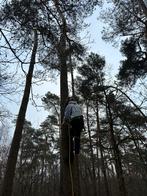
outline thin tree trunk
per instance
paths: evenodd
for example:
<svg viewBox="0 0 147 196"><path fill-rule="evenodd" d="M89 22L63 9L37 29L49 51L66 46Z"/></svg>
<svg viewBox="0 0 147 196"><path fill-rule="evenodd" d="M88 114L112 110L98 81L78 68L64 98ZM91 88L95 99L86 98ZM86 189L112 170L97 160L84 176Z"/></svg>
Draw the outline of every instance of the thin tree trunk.
<svg viewBox="0 0 147 196"><path fill-rule="evenodd" d="M137 152L140 160L143 165L143 172L145 172L145 176L144 173L143 173L142 177L145 183L147 182L147 176L146 178L147 174L147 166L146 162L143 157L141 153L140 149L135 138L134 139L134 134L129 125L129 124L124 122L124 123L128 129L132 137L132 139L133 141Z"/></svg>
<svg viewBox="0 0 147 196"><path fill-rule="evenodd" d="M35 29L34 40L34 44L32 52L30 64L27 76L26 77L26 82L23 96L17 119L16 123L16 127L14 133L14 135L12 141L10 150L6 167L6 171L5 173L2 191L2 196L10 196L12 195L13 187L13 182L15 174L15 171L18 153L22 136L22 132L25 119L26 112L29 100L30 91L31 87L33 73L35 62L36 55L37 51L38 41L37 35L37 31Z"/></svg>
<svg viewBox="0 0 147 196"><path fill-rule="evenodd" d="M104 178L104 182L105 186L106 196L110 196L109 187L107 178L105 165L103 153L102 144L100 129L99 114L98 102L96 105L96 111L97 125L97 133L99 145L101 158L102 171Z"/></svg>
<svg viewBox="0 0 147 196"><path fill-rule="evenodd" d="M96 155L97 153L97 166L98 164L97 178L98 179L97 186L98 187L97 190L98 188L97 194L98 192L98 196L101 196L101 183L100 170L100 161L99 148L98 149L99 143L99 141L98 134L96 139L97 139L96 143L97 141Z"/></svg>
<svg viewBox="0 0 147 196"><path fill-rule="evenodd" d="M130 127L129 123L122 119L121 115L120 115L118 111L117 114L123 123L127 128L131 135L133 141L136 148L136 150L138 153L140 160L144 166L145 171L147 174L147 171L146 166L147 166L143 157L140 150L139 146L138 146L136 141L134 137L134 134L131 128ZM144 179L146 182L147 180L146 178L145 178Z"/></svg>
<svg viewBox="0 0 147 196"><path fill-rule="evenodd" d="M115 89L117 91L121 92L133 105L139 112L144 118L146 121L147 123L146 116L141 110L134 102L127 94L117 87L111 86L106 86L106 87ZM105 89L105 86L104 87Z"/></svg>
<svg viewBox="0 0 147 196"><path fill-rule="evenodd" d="M74 81L73 67L72 62L72 58L70 53L69 60L70 65L71 79L72 93L73 98L75 95Z"/></svg>
<svg viewBox="0 0 147 196"><path fill-rule="evenodd" d="M85 159L83 158L81 162L80 160L80 169L81 173L80 171L81 186L81 194L82 196L86 195L90 195L90 189L89 187L90 181L92 178L89 174L87 167L87 159Z"/></svg>
<svg viewBox="0 0 147 196"><path fill-rule="evenodd" d="M115 167L117 175L118 184L119 188L120 196L127 196L127 193L126 189L125 184L123 173L121 160L121 156L120 151L116 142L113 128L113 120L111 111L109 101L107 97L105 90L104 93L106 100L106 111L109 124L110 128L110 132L111 144L113 148L114 157L115 161Z"/></svg>
<svg viewBox="0 0 147 196"><path fill-rule="evenodd" d="M89 120L89 107L87 102L86 110L87 122L87 126L89 138L90 148L91 156L92 164L92 168L93 180L94 192L94 196L97 196L97 188L96 177L95 166L94 161L95 163L94 158L94 156L92 142L90 129Z"/></svg>

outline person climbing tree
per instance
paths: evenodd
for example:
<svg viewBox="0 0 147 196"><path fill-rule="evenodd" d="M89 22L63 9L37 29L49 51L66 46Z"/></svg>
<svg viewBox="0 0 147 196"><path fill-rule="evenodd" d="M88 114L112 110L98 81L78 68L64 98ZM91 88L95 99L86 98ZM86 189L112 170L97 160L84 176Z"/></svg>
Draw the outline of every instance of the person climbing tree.
<svg viewBox="0 0 147 196"><path fill-rule="evenodd" d="M81 108L80 107L77 103L77 102L73 97L69 97L67 101L67 102L64 114L64 119L63 123L68 123L69 127L69 131L70 143L69 145L70 149L70 154L72 159L74 155L74 150L75 152L75 154L79 154L80 150L80 138L81 132L84 127L84 122Z"/></svg>

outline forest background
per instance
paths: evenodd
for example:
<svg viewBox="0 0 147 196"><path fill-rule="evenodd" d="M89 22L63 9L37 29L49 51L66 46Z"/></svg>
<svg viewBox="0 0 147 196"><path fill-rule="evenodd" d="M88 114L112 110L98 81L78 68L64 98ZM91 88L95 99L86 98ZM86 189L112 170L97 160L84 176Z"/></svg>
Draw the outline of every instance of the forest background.
<svg viewBox="0 0 147 196"><path fill-rule="evenodd" d="M135 1L125 1L121 0L115 1L40 1L13 1L1 1L1 10L0 31L1 35L0 58L1 63L0 72L0 87L1 101L0 118L1 122L0 137L0 182L2 196L19 195L62 195L86 195L117 195L124 196L133 194L145 196L147 192L146 185L147 178L146 169L147 160L146 145L146 77L147 53L146 49L147 39L147 12L146 1L141 0ZM85 129L82 134L80 157L75 157L74 163L68 163L68 128L60 126L63 116L66 99L70 95L76 95L83 109L85 124ZM85 31L90 31L91 37L87 36ZM84 22L92 24L87 26ZM54 80L58 84L53 84ZM9 122L13 120L13 125ZM105 42L102 41L101 36Z"/></svg>

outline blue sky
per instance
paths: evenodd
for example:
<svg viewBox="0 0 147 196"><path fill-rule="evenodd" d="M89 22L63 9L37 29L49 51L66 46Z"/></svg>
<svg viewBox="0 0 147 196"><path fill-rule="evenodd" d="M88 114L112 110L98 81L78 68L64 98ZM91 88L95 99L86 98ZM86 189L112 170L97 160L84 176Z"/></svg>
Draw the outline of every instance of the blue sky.
<svg viewBox="0 0 147 196"><path fill-rule="evenodd" d="M114 77L116 74L118 70L120 59L122 59L123 58L119 50L119 47L120 43L118 43L118 47L113 47L111 43L107 43L103 40L102 39L102 34L101 32L103 28L104 24L99 19L98 21L99 13L99 9L98 9L96 10L95 10L94 14L86 19L86 22L90 24L90 26L81 34L83 35L88 31L90 35L91 41L92 43L89 44L89 51L91 51L99 54L100 55L104 56L106 61L107 66L107 70L112 77Z"/></svg>

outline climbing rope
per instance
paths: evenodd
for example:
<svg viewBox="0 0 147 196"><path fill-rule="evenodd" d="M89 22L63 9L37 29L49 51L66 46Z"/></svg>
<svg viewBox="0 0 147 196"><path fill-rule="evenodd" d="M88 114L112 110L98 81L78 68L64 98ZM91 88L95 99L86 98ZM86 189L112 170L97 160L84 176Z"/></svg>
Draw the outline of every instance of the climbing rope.
<svg viewBox="0 0 147 196"><path fill-rule="evenodd" d="M69 169L70 173L71 185L72 196L74 196L74 192L73 181L73 177L71 165L71 153L70 155L71 149L71 143L70 138L71 140L70 133L70 124L68 124L68 130L69 144Z"/></svg>

